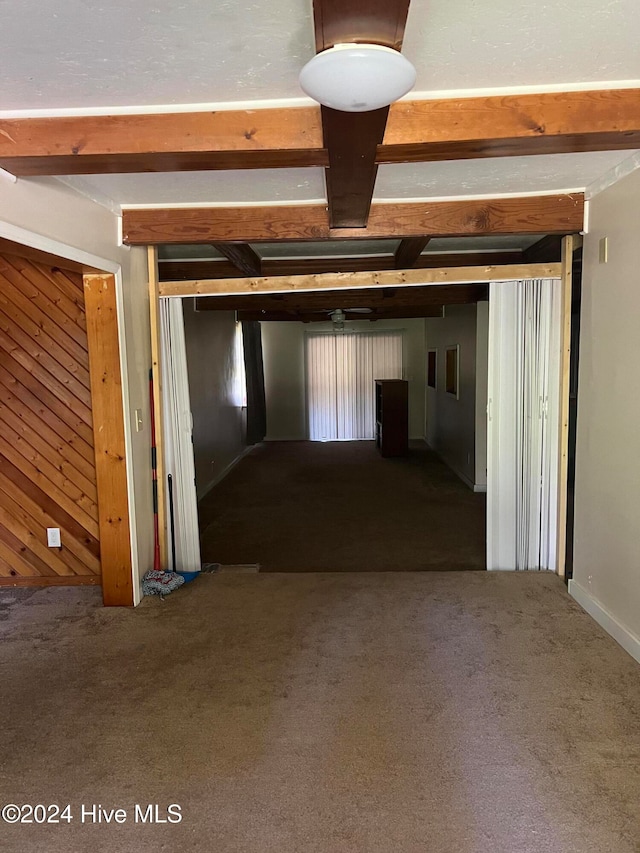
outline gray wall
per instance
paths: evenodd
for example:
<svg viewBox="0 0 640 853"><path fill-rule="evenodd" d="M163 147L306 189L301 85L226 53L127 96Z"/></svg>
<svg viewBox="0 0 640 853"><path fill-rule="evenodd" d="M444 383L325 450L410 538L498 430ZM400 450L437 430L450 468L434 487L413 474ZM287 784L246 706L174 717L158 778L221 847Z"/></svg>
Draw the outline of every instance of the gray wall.
<svg viewBox="0 0 640 853"><path fill-rule="evenodd" d="M198 500L216 483L245 450L245 410L237 405L233 397L233 381L235 373L235 313L231 311L194 311L194 299L184 299L183 305L190 394L193 419L193 435L197 493Z"/></svg>
<svg viewBox="0 0 640 853"><path fill-rule="evenodd" d="M262 326L267 412L267 440L306 440L308 436L306 421L304 337L306 331L331 331L331 323L315 323L311 326L300 322L263 322ZM404 345L405 377L409 382L409 438L418 439L424 438L424 395L425 375L424 320L419 319L379 321L374 324L367 320L346 323L348 329L375 331L403 329L405 333Z"/></svg>
<svg viewBox="0 0 640 853"><path fill-rule="evenodd" d="M640 456L638 449L640 414L640 335L638 331L640 312L640 171L636 171L590 200L589 231L585 238L579 371L575 501L574 575L572 590L610 630L621 630L628 638L635 637L635 653L640 654ZM598 256L599 242L605 235L608 239L608 262L600 265Z"/></svg>
<svg viewBox="0 0 640 853"><path fill-rule="evenodd" d="M458 475L471 487L486 488L486 402L488 327L488 308L480 308L479 335L476 304L445 307L445 317L426 319L426 349L437 349L437 389L427 388L426 399L426 441ZM445 391L445 360L446 348L459 345L459 394L457 399ZM480 371L478 376L476 366L478 356ZM476 452L476 440L479 446Z"/></svg>

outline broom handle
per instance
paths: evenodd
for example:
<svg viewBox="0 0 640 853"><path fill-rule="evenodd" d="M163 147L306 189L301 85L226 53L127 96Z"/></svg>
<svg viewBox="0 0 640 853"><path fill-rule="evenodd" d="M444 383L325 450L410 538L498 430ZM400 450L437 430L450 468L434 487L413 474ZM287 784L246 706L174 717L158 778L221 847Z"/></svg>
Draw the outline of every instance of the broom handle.
<svg viewBox="0 0 640 853"><path fill-rule="evenodd" d="M171 541L172 563L172 570L176 572L176 555L175 532L174 512L173 489L173 479L172 474L168 474L168 489L169 509L170 523Z"/></svg>

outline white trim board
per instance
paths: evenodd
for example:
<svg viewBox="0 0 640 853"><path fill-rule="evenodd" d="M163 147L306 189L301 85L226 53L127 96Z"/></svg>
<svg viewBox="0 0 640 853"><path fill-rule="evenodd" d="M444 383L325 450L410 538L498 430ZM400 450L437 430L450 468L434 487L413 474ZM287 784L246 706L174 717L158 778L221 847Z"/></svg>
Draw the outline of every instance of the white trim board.
<svg viewBox="0 0 640 853"><path fill-rule="evenodd" d="M622 624L599 602L586 590L571 578L568 584L569 593L584 610L626 651L640 664L640 638Z"/></svg>

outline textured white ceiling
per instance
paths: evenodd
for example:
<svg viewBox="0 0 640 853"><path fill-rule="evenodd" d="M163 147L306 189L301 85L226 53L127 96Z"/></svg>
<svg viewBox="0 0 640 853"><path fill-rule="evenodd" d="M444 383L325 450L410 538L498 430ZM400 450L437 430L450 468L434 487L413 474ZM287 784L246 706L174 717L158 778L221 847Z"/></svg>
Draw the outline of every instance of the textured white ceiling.
<svg viewBox="0 0 640 853"><path fill-rule="evenodd" d="M377 255L389 255L394 254L400 240L350 240L310 242L258 243L252 245L260 257L269 259L323 257L349 257ZM430 241L425 253L489 251L503 251L525 249L540 239L539 235L494 235L467 237L437 238ZM209 244L199 245L178 245L159 246L159 260L194 260L221 259L222 255Z"/></svg>
<svg viewBox="0 0 640 853"><path fill-rule="evenodd" d="M302 97L296 76L314 51L311 0L208 0L12 0L0 0L0 52L2 72L0 110L21 110L192 104ZM551 2L512 0L412 0L403 51L418 69L416 92L575 84L598 81L640 80L640 7L637 0L566 0Z"/></svg>
<svg viewBox="0 0 640 853"><path fill-rule="evenodd" d="M619 151L455 161L428 163L383 165L379 168L373 200L452 198L527 193L545 193L568 190L581 190L629 157L631 152ZM64 179L67 184L99 200L109 199L118 206L133 207L140 205L171 206L186 204L227 204L326 201L323 169L311 168L177 173L151 173L70 177Z"/></svg>
<svg viewBox="0 0 640 853"><path fill-rule="evenodd" d="M148 204L169 206L184 203L202 204L211 203L259 203L263 202L325 200L326 194L323 169L314 167L309 168L196 172L91 175L78 178L71 176L64 181L71 186L85 190L91 186L100 194L123 206Z"/></svg>
<svg viewBox="0 0 640 853"><path fill-rule="evenodd" d="M379 167L374 196L379 200L395 198L429 198L535 192L549 192L570 189L582 189L633 154L628 150L596 152L481 159L427 163L383 165Z"/></svg>
<svg viewBox="0 0 640 853"><path fill-rule="evenodd" d="M314 52L312 0L207 0L0 0L0 111L87 111L114 108L177 108L190 105L300 98L297 73ZM418 69L416 92L437 93L530 87L547 88L602 82L640 81L640 3L636 0L554 0L411 0L404 52ZM623 151L581 154L381 166L376 186L375 199L432 198L582 189L627 157ZM66 182L101 200L126 205L222 204L325 200L324 177L320 168L234 172L88 176Z"/></svg>

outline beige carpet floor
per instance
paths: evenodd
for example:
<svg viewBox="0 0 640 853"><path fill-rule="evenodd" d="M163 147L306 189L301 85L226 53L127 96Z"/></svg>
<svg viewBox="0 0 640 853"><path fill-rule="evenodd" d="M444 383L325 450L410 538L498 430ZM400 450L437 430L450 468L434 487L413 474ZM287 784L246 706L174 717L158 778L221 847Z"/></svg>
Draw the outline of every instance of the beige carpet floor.
<svg viewBox="0 0 640 853"><path fill-rule="evenodd" d="M272 574L204 576L163 601L148 598L137 610L102 609L95 589L51 589L31 593L0 590L0 688L1 692L0 799L4 803L71 804L71 825L0 825L2 852L90 853L187 853L632 853L640 848L640 668L571 600L555 575L470 573ZM135 803L182 806L183 821L177 825L135 825ZM126 809L127 822L119 826L81 822L81 804Z"/></svg>
<svg viewBox="0 0 640 853"><path fill-rule="evenodd" d="M372 442L268 442L255 448L199 503L202 561L227 564L259 563L262 571L390 571L470 570L485 569L485 494L474 494L424 443L412 447L407 457L382 459Z"/></svg>

